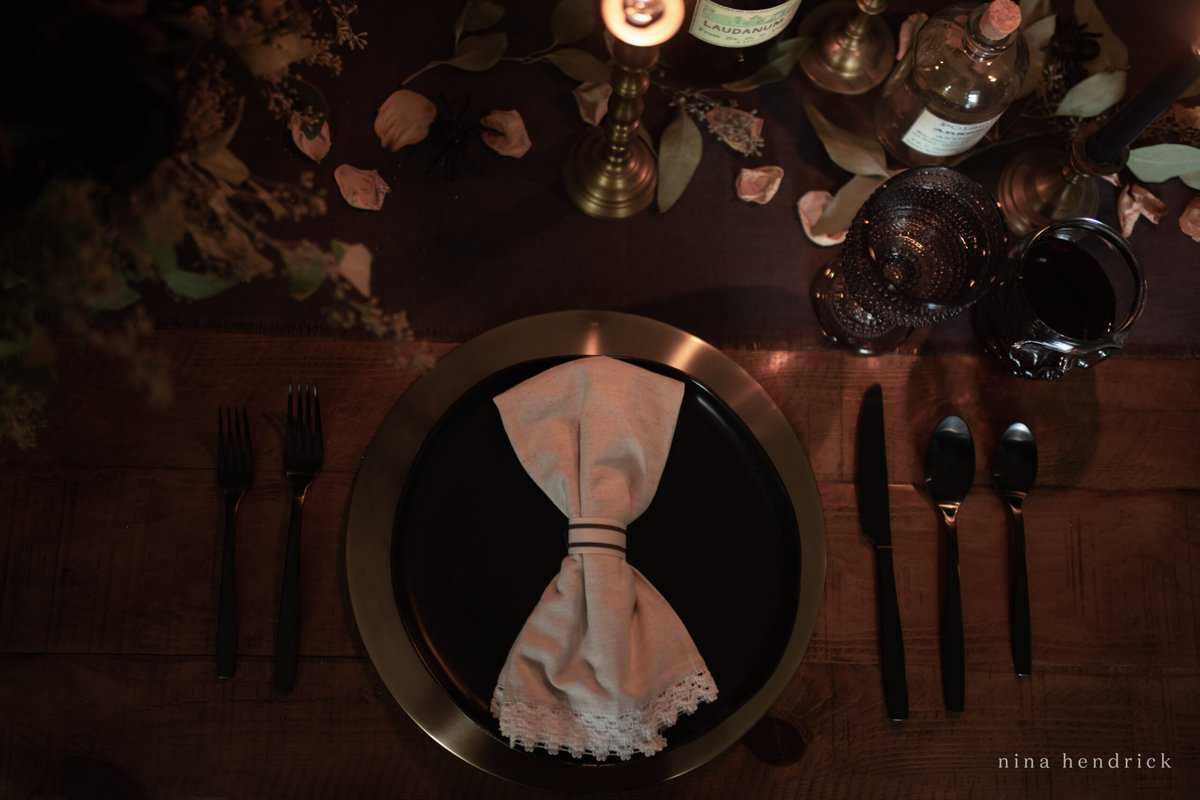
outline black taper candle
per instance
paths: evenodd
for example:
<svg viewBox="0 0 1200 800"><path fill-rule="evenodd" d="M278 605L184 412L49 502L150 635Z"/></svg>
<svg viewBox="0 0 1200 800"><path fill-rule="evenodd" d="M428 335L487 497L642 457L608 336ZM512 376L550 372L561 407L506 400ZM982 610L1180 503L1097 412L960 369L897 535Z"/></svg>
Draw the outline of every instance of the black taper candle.
<svg viewBox="0 0 1200 800"><path fill-rule="evenodd" d="M1087 156L1094 161L1103 164L1123 164L1126 150L1151 123L1167 110L1184 91L1200 78L1200 45L1193 47L1185 59L1161 72L1143 91L1119 109L1112 118L1089 139L1086 146Z"/></svg>

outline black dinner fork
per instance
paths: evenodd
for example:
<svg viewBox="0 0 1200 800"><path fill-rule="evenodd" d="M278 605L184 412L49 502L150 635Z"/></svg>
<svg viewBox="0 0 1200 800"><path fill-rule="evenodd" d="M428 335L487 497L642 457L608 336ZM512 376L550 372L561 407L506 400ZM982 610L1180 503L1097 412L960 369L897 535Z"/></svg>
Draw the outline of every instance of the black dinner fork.
<svg viewBox="0 0 1200 800"><path fill-rule="evenodd" d="M319 398L315 385L288 386L284 450L284 466L291 503L288 537L275 646L274 685L279 692L289 692L294 687L297 666L300 624L300 537L303 506L309 487L322 466L324 450Z"/></svg>
<svg viewBox="0 0 1200 800"><path fill-rule="evenodd" d="M232 678L236 666L237 620L235 540L237 510L241 500L252 484L253 470L253 455L249 423L245 408L218 408L217 467L217 483L224 500L224 527L218 601L216 656L217 678L222 679Z"/></svg>

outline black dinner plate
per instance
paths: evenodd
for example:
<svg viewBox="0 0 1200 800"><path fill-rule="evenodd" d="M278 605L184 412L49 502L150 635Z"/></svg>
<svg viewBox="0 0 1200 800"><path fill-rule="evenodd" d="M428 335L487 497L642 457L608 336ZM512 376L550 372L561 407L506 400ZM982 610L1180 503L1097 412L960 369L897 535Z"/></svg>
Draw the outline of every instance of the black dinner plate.
<svg viewBox="0 0 1200 800"><path fill-rule="evenodd" d="M501 370L471 388L437 421L421 445L400 495L392 537L392 578L396 605L409 636L426 667L466 715L498 739L499 728L489 711L491 694L510 647L565 556L566 519L522 469L506 437L493 397L569 357L529 361ZM800 589L800 535L788 492L762 446L736 413L697 380L663 364L629 359L633 363L684 382L686 389L671 449L659 488L647 511L629 526L628 561L643 572L679 614L716 680L720 697L665 732L670 751L706 734L761 690L781 661L794 627ZM530 758L570 759L537 751Z"/></svg>

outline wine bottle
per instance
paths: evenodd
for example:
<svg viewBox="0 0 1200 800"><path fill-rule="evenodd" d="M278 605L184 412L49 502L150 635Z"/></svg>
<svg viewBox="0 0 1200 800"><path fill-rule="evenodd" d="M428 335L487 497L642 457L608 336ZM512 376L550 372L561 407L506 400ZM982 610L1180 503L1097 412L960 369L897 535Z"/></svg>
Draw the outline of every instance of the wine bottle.
<svg viewBox="0 0 1200 800"><path fill-rule="evenodd" d="M967 3L952 5L931 18L920 30L911 48L885 84L876 112L876 135L894 158L908 166L942 165L971 148L983 138L1016 97L1029 66L1028 49L1019 31L1021 11L1013 0L993 0L985 4Z"/></svg>
<svg viewBox="0 0 1200 800"><path fill-rule="evenodd" d="M679 68L684 81L695 85L712 86L748 77L765 63L769 43L786 30L792 22L802 0L720 0L687 0L688 11L685 35L677 37L678 43L666 52L666 60Z"/></svg>

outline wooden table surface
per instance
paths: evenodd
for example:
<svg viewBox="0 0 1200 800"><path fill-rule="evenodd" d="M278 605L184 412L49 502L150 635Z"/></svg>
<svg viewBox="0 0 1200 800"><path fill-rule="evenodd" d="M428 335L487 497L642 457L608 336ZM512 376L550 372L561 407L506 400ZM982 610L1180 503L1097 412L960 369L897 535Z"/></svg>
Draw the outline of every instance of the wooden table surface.
<svg viewBox="0 0 1200 800"><path fill-rule="evenodd" d="M702 330L762 383L804 440L820 485L827 528L828 572L819 621L804 662L771 714L798 729L807 746L798 764L771 767L741 743L696 772L660 787L620 795L632 798L1134 798L1200 796L1200 361L1196 360L1199 246L1185 242L1171 219L1134 237L1151 273L1150 344L1056 384L1010 379L964 336L956 345L863 360L824 348L807 333L755 348L754 295L742 294L710 264L692 285L659 289L667 321L677 322L692 300L711 311L729 297L742 328ZM86 354L66 354L43 445L29 455L0 450L0 797L57 796L79 781L109 779L150 797L549 798L475 771L429 739L399 710L376 676L357 637L344 582L344 524L356 464L376 427L417 373L396 366L391 344L323 335L249 334L231 330L254 316L260 297L250 290L217 312L193 307L157 339L174 377L176 401L166 412L149 409L111 364ZM897 583L907 649L912 718L900 727L885 721L877 651L872 555L859 530L853 485L853 434L861 392L877 381L885 390ZM939 679L936 517L920 488L922 453L935 421L951 410L970 421L980 451L978 476L960 521L967 650L967 711L958 717L943 712ZM328 456L307 504L302 560L305 606L299 679L293 694L276 697L270 688L271 655L287 520L278 431L284 386L301 379L321 386ZM220 511L212 483L214 408L244 402L253 414L257 484L242 504L239 537L240 649L236 679L216 682L213 661ZM1039 483L1026 505L1035 675L1020 681L1012 673L1008 639L1005 517L987 476L991 448L1008 421L1020 418L1035 428L1041 456ZM663 223L650 216L621 227L579 222L556 194L545 197L579 243L607 242L648 272L664 254L632 247ZM562 293L536 294L532 267L517 278L545 308L592 305L646 311L642 294L586 278ZM785 315L770 322L811 333L812 317L802 295L822 255L799 239L789 218L786 244L804 256ZM1065 769L1062 757L1160 754L1171 759L1171 769ZM405 275L428 295L410 308L416 320L442 315L453 294L440 276ZM488 303L476 286L465 312L470 330L526 312L519 304ZM431 237L419 254L434 261L441 246L466 260L465 245ZM1002 768L999 758L1048 756L1050 769ZM550 187L557 178L548 165L521 180ZM666 216L679 234L688 218ZM443 336L435 356L460 339ZM1168 189L1176 212L1184 192Z"/></svg>

